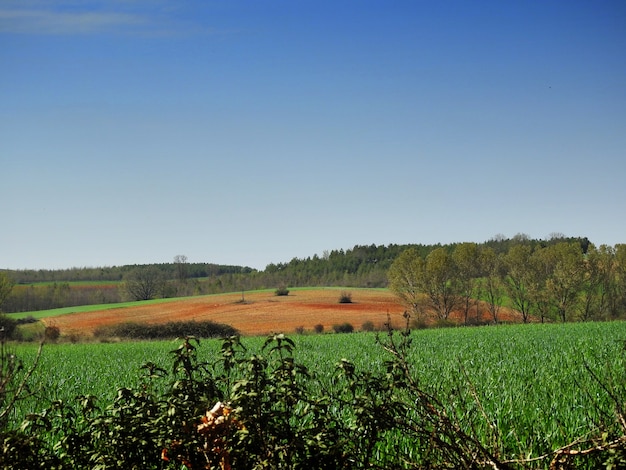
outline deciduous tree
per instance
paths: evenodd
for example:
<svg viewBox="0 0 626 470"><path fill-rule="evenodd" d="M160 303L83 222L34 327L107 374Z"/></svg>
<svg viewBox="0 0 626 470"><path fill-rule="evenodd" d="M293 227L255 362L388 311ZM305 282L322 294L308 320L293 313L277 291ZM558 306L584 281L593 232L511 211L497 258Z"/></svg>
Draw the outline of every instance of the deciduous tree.
<svg viewBox="0 0 626 470"><path fill-rule="evenodd" d="M613 248L606 245L602 245L597 248L592 244L589 245L584 261L584 277L581 289L581 296L579 308L579 318L584 321L596 319L599 320L610 318L610 301L614 287L614 279L616 266L615 251Z"/></svg>
<svg viewBox="0 0 626 470"><path fill-rule="evenodd" d="M549 246L544 249L553 259L554 269L546 284L547 290L556 309L558 316L562 322L566 322L574 307L583 282L584 272L583 255L580 245L576 243L571 243L563 242Z"/></svg>
<svg viewBox="0 0 626 470"><path fill-rule="evenodd" d="M542 324L547 319L556 319L556 313L555 308L547 284L554 271L554 260L550 253L543 248L539 248L533 252L528 262L528 273L526 285L528 298L534 312L540 316Z"/></svg>
<svg viewBox="0 0 626 470"><path fill-rule="evenodd" d="M2 305L11 293L14 285L13 279L9 277L6 273L0 271L0 312L2 311L1 309Z"/></svg>
<svg viewBox="0 0 626 470"><path fill-rule="evenodd" d="M610 296L610 313L612 317L616 317L622 314L626 311L626 244L615 244L614 259L614 270L612 282L612 286Z"/></svg>
<svg viewBox="0 0 626 470"><path fill-rule="evenodd" d="M162 274L154 265L142 268L136 268L130 271L124 278L123 287L130 297L135 300L149 300L155 298L159 292L163 291L164 283L164 279Z"/></svg>
<svg viewBox="0 0 626 470"><path fill-rule="evenodd" d="M416 249L412 248L408 248L397 257L391 266L388 272L389 289L396 294L414 317L418 321L422 320L422 305L423 293L419 285L425 274L425 262Z"/></svg>
<svg viewBox="0 0 626 470"><path fill-rule="evenodd" d="M504 258L507 271L505 278L505 286L514 308L521 313L523 321L527 322L529 318L531 309L531 293L530 288L533 281L533 270L531 262L532 253L532 249L530 245L522 243L517 243L512 246Z"/></svg>
<svg viewBox="0 0 626 470"><path fill-rule="evenodd" d="M502 305L503 299L503 285L504 269L502 256L498 255L492 247L485 247L480 250L480 263L483 276L482 289L487 302L487 307L495 324L498 323L498 315Z"/></svg>
<svg viewBox="0 0 626 470"><path fill-rule="evenodd" d="M456 271L460 301L464 317L464 323L468 324L470 308L474 305L478 312L478 307L477 303L480 296L480 289L481 263L479 252L479 248L477 244L468 242L457 245L452 254L453 261L456 267Z"/></svg>
<svg viewBox="0 0 626 470"><path fill-rule="evenodd" d="M176 270L176 276L177 280L181 283L185 283L189 276L188 264L188 260L187 256L183 255L176 255L174 258L174 262Z"/></svg>
<svg viewBox="0 0 626 470"><path fill-rule="evenodd" d="M426 257L424 276L422 287L426 294L430 304L439 320L447 320L450 314L459 304L460 298L458 294L458 278L454 261L452 257L445 248L440 247L435 249Z"/></svg>

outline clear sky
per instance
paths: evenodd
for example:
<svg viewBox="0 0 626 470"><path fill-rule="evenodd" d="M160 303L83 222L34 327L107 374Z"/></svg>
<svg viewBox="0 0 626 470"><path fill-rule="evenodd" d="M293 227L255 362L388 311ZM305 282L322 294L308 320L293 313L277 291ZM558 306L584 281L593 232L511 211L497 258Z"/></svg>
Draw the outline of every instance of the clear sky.
<svg viewBox="0 0 626 470"><path fill-rule="evenodd" d="M0 0L0 268L41 269L167 262L179 254L191 261L258 267L361 244L483 242L499 234L511 237L520 232L541 239L554 232L587 237L597 245L626 243L626 1L430 0L182 1L178 0Z"/></svg>

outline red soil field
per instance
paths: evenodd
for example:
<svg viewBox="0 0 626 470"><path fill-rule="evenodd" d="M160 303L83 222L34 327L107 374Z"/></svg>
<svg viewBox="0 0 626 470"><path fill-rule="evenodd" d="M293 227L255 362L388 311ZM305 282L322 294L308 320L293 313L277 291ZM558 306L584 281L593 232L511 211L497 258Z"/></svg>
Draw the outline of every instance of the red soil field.
<svg viewBox="0 0 626 470"><path fill-rule="evenodd" d="M273 291L244 293L244 302L241 293L202 296L138 306L113 308L90 312L66 314L45 319L46 324L59 327L63 335L76 334L83 336L92 336L95 329L100 326L126 322L158 324L173 321L210 321L231 325L243 335L264 335L272 333L293 333L298 327L310 332L319 324L323 325L325 331L332 331L333 325L349 322L359 331L364 322L372 322L375 328L382 328L390 317L393 327L402 327L405 323L403 313L405 309L394 294L384 290L353 289L345 291L351 294L352 303L339 304L340 289L316 289L291 290L288 296L276 296ZM502 321L516 321L510 312L502 312L500 316ZM451 320L458 321L460 317L458 311L451 315Z"/></svg>

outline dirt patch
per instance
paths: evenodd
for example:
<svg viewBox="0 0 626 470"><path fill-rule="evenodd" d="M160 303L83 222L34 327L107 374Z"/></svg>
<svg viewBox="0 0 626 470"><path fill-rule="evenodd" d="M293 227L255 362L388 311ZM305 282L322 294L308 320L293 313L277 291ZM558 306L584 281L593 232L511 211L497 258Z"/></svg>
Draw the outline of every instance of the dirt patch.
<svg viewBox="0 0 626 470"><path fill-rule="evenodd" d="M244 335L264 335L277 332L292 333L298 328L313 332L315 325L322 325L325 331L332 331L333 325L349 322L359 331L364 322L372 322L376 328L382 328L389 317L394 327L404 326L403 313L405 309L391 292L380 290L356 289L351 291L353 303L339 304L340 290L330 289L318 289L294 290L287 296L275 296L273 292L257 292L245 293L244 302L240 293L204 296L153 304L69 314L45 319L46 324L58 326L64 335L75 333L84 336L91 336L97 327L126 322L160 324L172 321L210 321L227 324L237 329ZM510 321L503 311L501 320Z"/></svg>

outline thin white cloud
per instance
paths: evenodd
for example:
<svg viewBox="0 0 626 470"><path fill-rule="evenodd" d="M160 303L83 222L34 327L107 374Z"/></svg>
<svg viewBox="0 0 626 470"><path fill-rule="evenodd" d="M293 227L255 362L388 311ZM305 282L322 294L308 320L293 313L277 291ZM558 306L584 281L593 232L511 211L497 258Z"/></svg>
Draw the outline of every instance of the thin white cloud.
<svg viewBox="0 0 626 470"><path fill-rule="evenodd" d="M0 9L0 33L35 34L51 35L66 34L87 34L109 32L126 32L139 29L143 30L148 26L148 22L140 16L128 13L106 12L61 12L46 10L26 10L12 9L6 10Z"/></svg>
<svg viewBox="0 0 626 470"><path fill-rule="evenodd" d="M240 30L221 30L202 24L201 18L193 17L185 18L181 4L167 0L109 0L105 2L80 0L68 0L51 2L43 0L0 0L0 34L57 35L124 34L155 36L165 36L194 34L227 35L238 34Z"/></svg>
<svg viewBox="0 0 626 470"><path fill-rule="evenodd" d="M178 1L164 0L0 0L0 34L76 35L101 34L134 34L158 36L195 32L212 33L213 31L181 19L180 12L185 11Z"/></svg>

